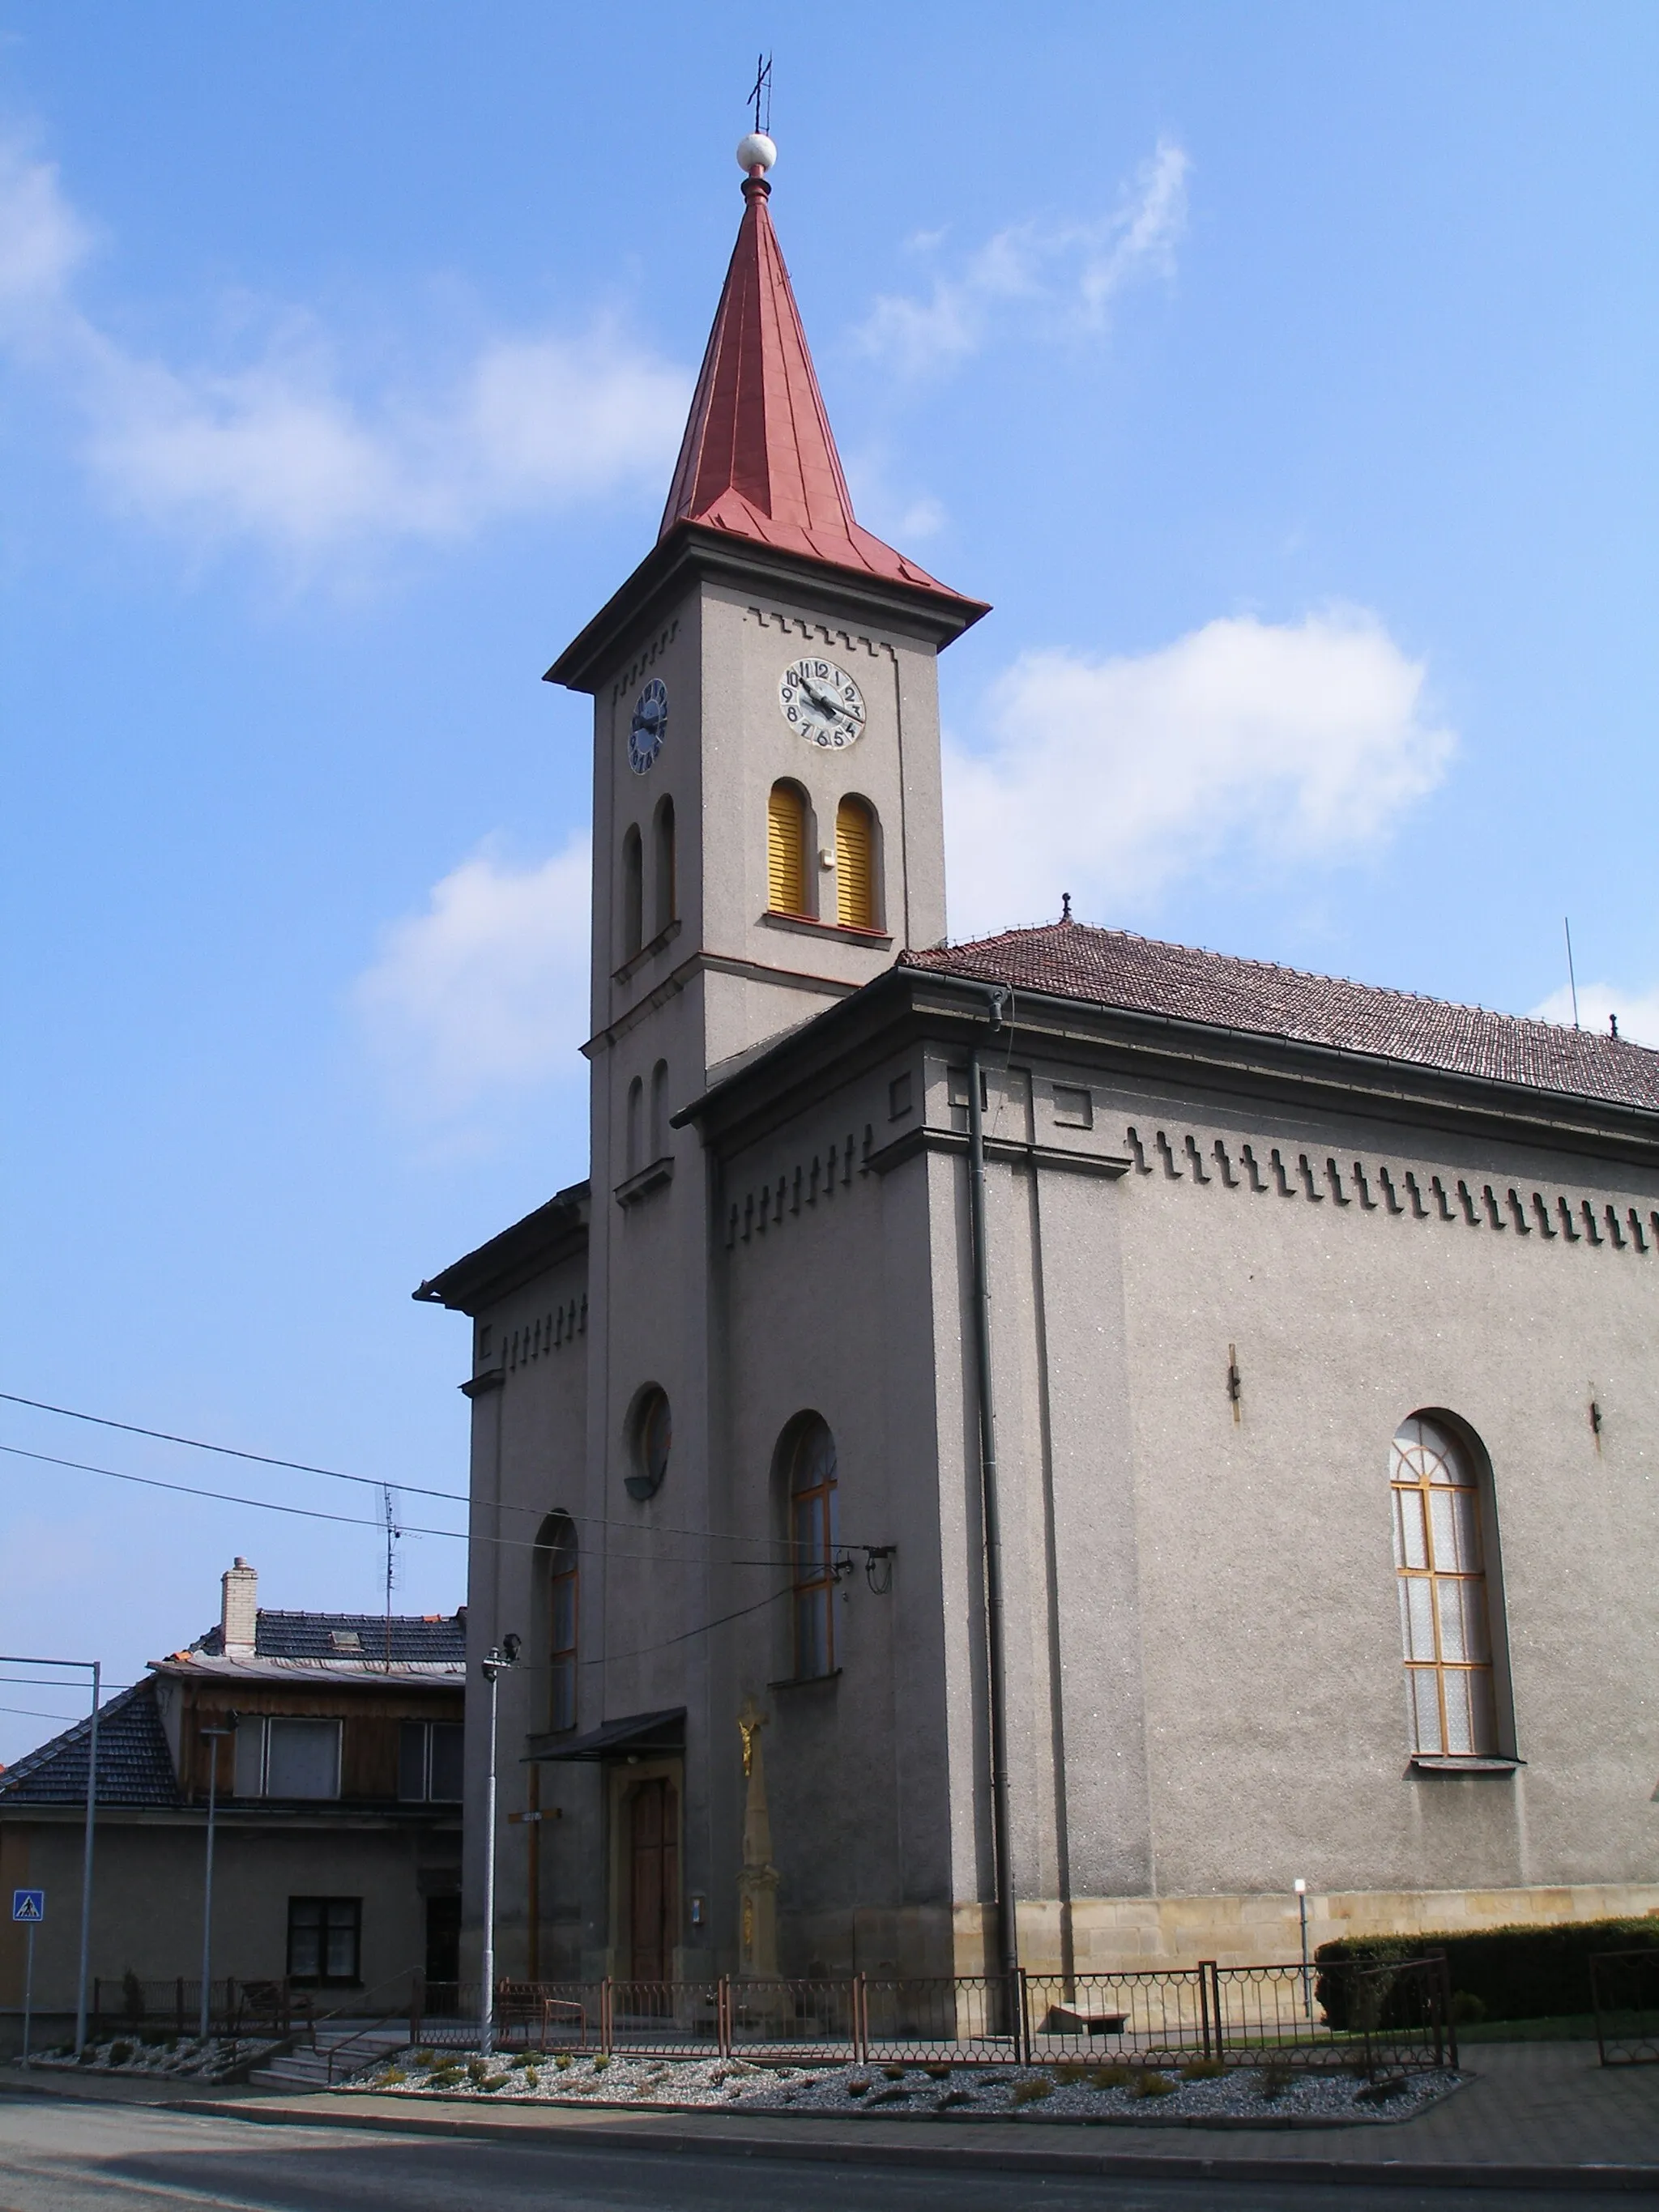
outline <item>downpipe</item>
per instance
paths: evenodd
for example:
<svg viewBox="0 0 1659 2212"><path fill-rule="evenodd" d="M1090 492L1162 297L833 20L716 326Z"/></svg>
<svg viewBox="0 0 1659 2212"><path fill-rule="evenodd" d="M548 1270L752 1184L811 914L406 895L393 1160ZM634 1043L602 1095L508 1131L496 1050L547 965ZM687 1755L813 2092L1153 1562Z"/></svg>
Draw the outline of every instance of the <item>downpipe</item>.
<svg viewBox="0 0 1659 2212"><path fill-rule="evenodd" d="M972 1304L977 1385L981 1490L986 1613L993 1859L999 1963L1012 2005L1019 1962L1012 1857L1011 1792L1007 1750L1006 1626L992 1346L992 1318L988 1242L981 1048L974 1046L969 1068L969 1205L973 1280ZM1011 994L1006 987L988 988L989 1035L996 1036L1005 1029L1004 1012Z"/></svg>

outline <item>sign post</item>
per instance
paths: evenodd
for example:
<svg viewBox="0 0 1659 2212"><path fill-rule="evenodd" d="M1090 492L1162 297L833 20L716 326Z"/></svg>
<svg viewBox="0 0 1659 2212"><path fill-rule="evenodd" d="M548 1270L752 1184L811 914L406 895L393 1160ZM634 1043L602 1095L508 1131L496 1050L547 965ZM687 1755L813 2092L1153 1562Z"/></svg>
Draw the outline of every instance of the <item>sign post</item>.
<svg viewBox="0 0 1659 2212"><path fill-rule="evenodd" d="M32 2014L33 1973L35 1929L45 1919L45 1893L43 1889L18 1888L13 1891L12 1916L14 1922L26 1923L26 1964L21 2063L27 2068L30 2062Z"/></svg>

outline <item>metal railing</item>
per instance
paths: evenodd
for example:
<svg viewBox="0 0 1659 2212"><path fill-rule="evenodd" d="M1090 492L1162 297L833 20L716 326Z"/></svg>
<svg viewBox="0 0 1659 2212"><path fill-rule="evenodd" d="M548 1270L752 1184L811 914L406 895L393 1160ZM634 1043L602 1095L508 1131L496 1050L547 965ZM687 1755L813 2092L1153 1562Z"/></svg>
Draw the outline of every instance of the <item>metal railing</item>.
<svg viewBox="0 0 1659 2212"><path fill-rule="evenodd" d="M1414 1960L1222 1967L1213 1961L1187 1968L1061 1976L1018 1971L1007 1977L844 1977L499 1984L495 2021L500 2046L666 2058L743 2057L769 2063L987 2065L1091 2062L1153 2066L1199 2061L1310 2072L1349 2068L1370 2075L1456 2067L1457 2052L1446 1960L1440 1954ZM434 2048L476 2049L479 1991L477 1984L419 1984L410 2002L410 2042Z"/></svg>
<svg viewBox="0 0 1659 2212"><path fill-rule="evenodd" d="M1644 1949L1591 1955L1589 1963L1592 1999L1600 2062L1602 2066L1659 2062L1659 1951Z"/></svg>
<svg viewBox="0 0 1659 2212"><path fill-rule="evenodd" d="M96 2041L125 2034L139 2040L197 2035L202 2012L200 1978L143 1979L127 1975L120 1979L96 1978L93 1983L88 2033ZM246 1979L232 1977L210 1984L209 2020L211 2033L230 2036L270 2035L283 2039L292 2033L295 2020L309 2019L314 1999L285 1978Z"/></svg>

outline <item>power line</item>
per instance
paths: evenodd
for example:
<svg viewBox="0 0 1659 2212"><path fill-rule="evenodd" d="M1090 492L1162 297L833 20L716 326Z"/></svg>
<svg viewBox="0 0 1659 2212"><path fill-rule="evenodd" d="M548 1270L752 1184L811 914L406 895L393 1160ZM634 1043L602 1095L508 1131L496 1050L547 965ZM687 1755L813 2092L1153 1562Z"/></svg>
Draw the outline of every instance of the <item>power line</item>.
<svg viewBox="0 0 1659 2212"><path fill-rule="evenodd" d="M338 1514L176 1483L0 1443L0 1453L75 1471L89 1473L141 1486L297 1517L385 1531L381 1519ZM465 1531L404 1525L403 1534L431 1536L465 1543L492 1544L508 1548L543 1549L536 1539L474 1534ZM732 1566L770 1566L788 1564L787 1559L713 1560L704 1558L684 1562L693 1565L722 1565ZM662 1564L678 1556L665 1552L627 1552L607 1548L607 1556ZM762 1539L722 1539L711 1535L704 1540L765 1541Z"/></svg>
<svg viewBox="0 0 1659 2212"><path fill-rule="evenodd" d="M0 1401L141 1437L288 1471L300 1472L382 1491L387 1486L385 1480L154 1429L1 1390ZM747 1532L719 1532L661 1524L659 1533L709 1541L719 1540L747 1543L758 1540ZM638 1523L559 1508L573 1521L586 1527L622 1529L637 1534ZM469 1505L469 1495L398 1481L391 1486L402 1492ZM546 1515L546 1508L506 1500L497 1502L496 1510ZM186 1486L156 1485L210 1498L228 1498L228 1494L205 1491L189 1491ZM458 1532L410 1529L406 1533L449 1534ZM356 1524L350 1516L316 1516ZM263 1502L229 1498L228 1502L258 1504ZM480 1538L475 1540L509 1542L518 1540ZM115 1471L94 1468L86 1471L111 1474ZM76 1462L47 1462L74 1468ZM270 1507L296 1513L305 1509ZM131 1476L116 1478L138 1481L145 1479ZM380 1521L361 1524L381 1527ZM20 1454L46 1459L49 1455ZM20 1452L21 1448L1 1447Z"/></svg>

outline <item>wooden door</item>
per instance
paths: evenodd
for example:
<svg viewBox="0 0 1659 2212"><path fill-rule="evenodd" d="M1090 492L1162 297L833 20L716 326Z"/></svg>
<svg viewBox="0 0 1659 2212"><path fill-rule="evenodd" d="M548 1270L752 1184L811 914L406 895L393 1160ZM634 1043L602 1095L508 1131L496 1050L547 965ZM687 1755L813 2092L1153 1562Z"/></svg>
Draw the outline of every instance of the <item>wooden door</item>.
<svg viewBox="0 0 1659 2212"><path fill-rule="evenodd" d="M666 1980L672 1972L672 1952L678 1934L678 1875L677 1792L670 1781L660 1778L640 1784L631 1798L631 1874L630 1899L631 1972L635 1980Z"/></svg>

